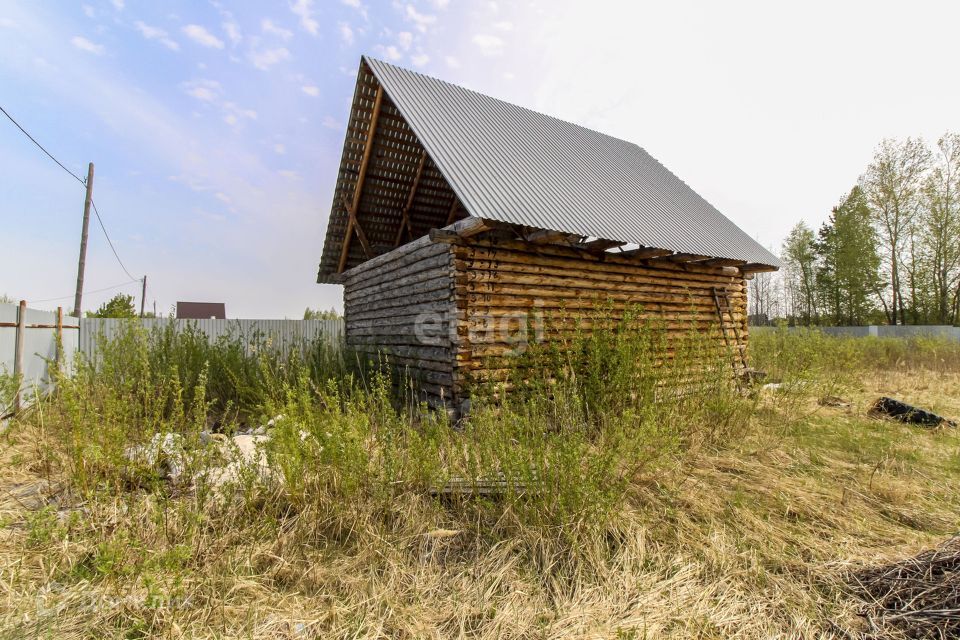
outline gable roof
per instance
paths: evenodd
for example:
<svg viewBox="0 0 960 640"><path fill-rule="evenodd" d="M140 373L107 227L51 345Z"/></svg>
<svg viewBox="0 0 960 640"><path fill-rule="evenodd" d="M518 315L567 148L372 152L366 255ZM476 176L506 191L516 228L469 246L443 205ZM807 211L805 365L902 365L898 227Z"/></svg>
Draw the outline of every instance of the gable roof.
<svg viewBox="0 0 960 640"><path fill-rule="evenodd" d="M480 218L704 256L733 259L777 267L781 262L638 145L367 57L360 63L369 69L469 215ZM342 239L332 248L329 232L324 252L339 249Z"/></svg>

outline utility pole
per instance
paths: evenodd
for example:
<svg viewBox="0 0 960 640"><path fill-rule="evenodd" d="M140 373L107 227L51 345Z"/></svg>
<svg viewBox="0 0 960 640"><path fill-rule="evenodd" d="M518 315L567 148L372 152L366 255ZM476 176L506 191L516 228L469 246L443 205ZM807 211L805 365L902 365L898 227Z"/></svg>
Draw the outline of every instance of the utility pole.
<svg viewBox="0 0 960 640"><path fill-rule="evenodd" d="M144 275L142 281L142 294L141 299L140 318L142 319L144 316L144 307L145 303L146 287L147 277L148 276Z"/></svg>
<svg viewBox="0 0 960 640"><path fill-rule="evenodd" d="M86 191L83 218L80 251L78 265L78 270L74 310L73 315L79 318L81 315L81 306L88 235L90 210L92 201L92 196L94 173L94 164L91 162L88 167L88 173L86 181Z"/></svg>

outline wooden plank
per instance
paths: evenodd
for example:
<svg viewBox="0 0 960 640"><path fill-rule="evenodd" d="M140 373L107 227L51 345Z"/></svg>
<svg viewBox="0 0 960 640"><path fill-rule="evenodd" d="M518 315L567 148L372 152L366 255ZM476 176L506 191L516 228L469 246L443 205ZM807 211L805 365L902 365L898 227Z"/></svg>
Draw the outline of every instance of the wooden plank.
<svg viewBox="0 0 960 640"><path fill-rule="evenodd" d="M779 271L778 267L776 267L759 263L747 263L740 268L743 273L751 273L772 272Z"/></svg>
<svg viewBox="0 0 960 640"><path fill-rule="evenodd" d="M353 231L356 223L356 213L359 203L375 138L377 122L380 112L384 91L382 85L378 85L374 105L365 146L356 183L352 204L348 209L349 216L340 256L337 273L342 273L345 269Z"/></svg>
<svg viewBox="0 0 960 640"><path fill-rule="evenodd" d="M372 250L368 239L356 216L355 211L349 208L350 204L346 200L345 196L342 196L342 202L347 209L348 215L348 229L351 225L359 238L363 249L368 258L372 258L373 256Z"/></svg>
<svg viewBox="0 0 960 640"><path fill-rule="evenodd" d="M414 234L409 214L415 196L421 179L427 155L425 149L421 155L414 179L410 189L406 204L402 212L401 224L396 237L395 246L399 246L403 236L403 232L406 227L410 239L414 239Z"/></svg>
<svg viewBox="0 0 960 640"><path fill-rule="evenodd" d="M535 244L550 244L569 239L573 235L568 232L557 231L553 230L539 230L531 233L526 236L526 241Z"/></svg>
<svg viewBox="0 0 960 640"><path fill-rule="evenodd" d="M575 248L584 250L595 253L605 252L609 249L620 247L626 244L625 242L616 241L601 239L596 239L591 241L586 242L575 245Z"/></svg>
<svg viewBox="0 0 960 640"><path fill-rule="evenodd" d="M457 212L458 206L459 201L455 193L453 199L446 221L446 227L453 223Z"/></svg>
<svg viewBox="0 0 960 640"><path fill-rule="evenodd" d="M495 225L489 223L485 220L473 217L468 217L463 220L449 225L443 228L430 230L429 235L430 239L436 242L455 243L475 235L495 228Z"/></svg>
<svg viewBox="0 0 960 640"><path fill-rule="evenodd" d="M672 250L647 247L643 247L621 252L620 252L614 256L639 259L645 259L661 257L670 255L674 253Z"/></svg>

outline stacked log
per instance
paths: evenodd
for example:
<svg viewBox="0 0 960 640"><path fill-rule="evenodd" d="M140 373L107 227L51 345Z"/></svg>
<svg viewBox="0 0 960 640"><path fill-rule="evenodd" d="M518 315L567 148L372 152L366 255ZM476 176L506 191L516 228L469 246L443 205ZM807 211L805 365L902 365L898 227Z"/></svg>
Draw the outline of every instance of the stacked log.
<svg viewBox="0 0 960 640"><path fill-rule="evenodd" d="M716 354L732 358L747 341L746 285L743 275L737 268L624 257L611 253L592 253L564 246L480 237L436 243L426 236L344 272L347 346L372 357L382 357L417 380L427 402L453 406L469 393L470 383L506 379L519 362L518 357L531 342L562 341L597 330L620 328L628 319L637 330L661 330L665 348L655 355L660 362L671 362L681 342L695 332L705 343L716 346ZM724 327L720 325L713 291L724 294L731 308Z"/></svg>
<svg viewBox="0 0 960 640"><path fill-rule="evenodd" d="M344 272L345 343L349 348L372 359L384 361L402 376L409 376L426 401L432 404L450 403L455 362L452 331L455 327L452 255L447 245L431 242L427 236Z"/></svg>
<svg viewBox="0 0 960 640"><path fill-rule="evenodd" d="M458 329L456 385L460 387L471 381L506 379L529 342L568 340L595 330L617 328L629 317L638 331L649 328L664 332L665 350L658 355L664 362L674 357L674 347L693 332L709 344L716 345L718 355L732 357L747 339L746 286L740 270L725 267L675 263L663 260L637 260L608 253L595 254L562 246L490 239L466 241L453 245L453 263L457 279L465 284L457 289ZM725 295L732 309L722 333L713 294L715 288Z"/></svg>

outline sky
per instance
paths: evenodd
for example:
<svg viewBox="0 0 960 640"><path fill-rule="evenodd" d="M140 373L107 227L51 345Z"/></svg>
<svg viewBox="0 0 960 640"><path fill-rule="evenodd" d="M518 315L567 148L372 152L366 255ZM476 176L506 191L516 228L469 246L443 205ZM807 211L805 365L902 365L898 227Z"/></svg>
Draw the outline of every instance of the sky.
<svg viewBox="0 0 960 640"><path fill-rule="evenodd" d="M919 136L932 143L946 131L960 131L960 83L956 82L955 26L960 23L960 2L631 2L400 0L171 1L93 0L82 2L0 0L0 105L74 174L84 177L88 161L95 163L94 200L124 268L116 260L95 218L91 223L83 309L93 309L119 291L140 296L139 277L147 275L147 308L167 314L177 300L224 301L230 318L301 318L305 307L342 309L342 287L315 283L360 55L366 54L639 144L765 246L776 249L797 220L817 228L866 167L881 139ZM0 292L37 308L72 307L84 196L83 186L35 147L13 124L0 115L0 228L3 234Z"/></svg>

